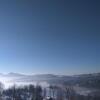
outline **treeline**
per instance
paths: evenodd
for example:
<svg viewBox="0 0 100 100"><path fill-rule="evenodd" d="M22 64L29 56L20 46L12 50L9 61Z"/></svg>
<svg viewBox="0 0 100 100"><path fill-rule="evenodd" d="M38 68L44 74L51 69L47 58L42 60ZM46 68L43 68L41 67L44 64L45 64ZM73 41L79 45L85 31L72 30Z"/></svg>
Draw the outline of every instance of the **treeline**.
<svg viewBox="0 0 100 100"><path fill-rule="evenodd" d="M41 86L37 85L37 86L32 85L22 86L19 87L15 85L7 89L3 90L3 88L1 88L1 89L0 92L0 100L43 100L42 94L42 90ZM0 87L1 87L3 86L1 84Z"/></svg>
<svg viewBox="0 0 100 100"><path fill-rule="evenodd" d="M77 85L83 87L89 88L100 89L100 75L99 77L91 76L89 77L76 77L75 79L63 82L64 85Z"/></svg>
<svg viewBox="0 0 100 100"><path fill-rule="evenodd" d="M73 88L72 86L66 86L58 85L60 86L56 85L50 85L50 86L46 88L42 88L42 87L38 85L36 86L32 85L22 86L17 86L15 85L7 89L3 89L3 84L0 83L0 100L100 100L100 92L96 92L92 94L86 96L77 94Z"/></svg>
<svg viewBox="0 0 100 100"><path fill-rule="evenodd" d="M79 85L84 87L91 88L100 89L100 79L93 79L89 78L91 79L87 78L89 79L83 79L82 81L82 78L79 82Z"/></svg>

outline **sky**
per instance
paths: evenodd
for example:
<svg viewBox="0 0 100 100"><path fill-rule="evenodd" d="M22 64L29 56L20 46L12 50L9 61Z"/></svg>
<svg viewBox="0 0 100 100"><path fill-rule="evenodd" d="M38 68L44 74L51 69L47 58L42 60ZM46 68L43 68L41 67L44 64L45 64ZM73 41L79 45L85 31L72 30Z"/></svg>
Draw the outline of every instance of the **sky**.
<svg viewBox="0 0 100 100"><path fill-rule="evenodd" d="M68 75L84 73L89 73L100 72L100 1L98 0L0 0L0 73L5 73L14 72L28 74L59 74Z"/></svg>

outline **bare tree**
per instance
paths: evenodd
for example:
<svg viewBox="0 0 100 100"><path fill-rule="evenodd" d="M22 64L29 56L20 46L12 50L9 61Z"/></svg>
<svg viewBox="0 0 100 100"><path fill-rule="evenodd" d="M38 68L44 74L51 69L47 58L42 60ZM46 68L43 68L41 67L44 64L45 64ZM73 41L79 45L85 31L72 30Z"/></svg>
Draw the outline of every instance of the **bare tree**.
<svg viewBox="0 0 100 100"><path fill-rule="evenodd" d="M2 100L3 89L3 85L0 81L0 100Z"/></svg>
<svg viewBox="0 0 100 100"><path fill-rule="evenodd" d="M62 90L59 86L57 90L57 100L63 100L64 98Z"/></svg>
<svg viewBox="0 0 100 100"><path fill-rule="evenodd" d="M65 88L66 98L66 99L71 100L75 100L75 92L72 86L68 86Z"/></svg>

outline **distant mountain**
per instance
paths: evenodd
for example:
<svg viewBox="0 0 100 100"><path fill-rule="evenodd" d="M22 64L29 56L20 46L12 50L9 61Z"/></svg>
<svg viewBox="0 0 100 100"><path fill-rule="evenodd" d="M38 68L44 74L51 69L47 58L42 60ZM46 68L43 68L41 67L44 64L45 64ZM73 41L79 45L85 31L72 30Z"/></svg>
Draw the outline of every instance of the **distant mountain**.
<svg viewBox="0 0 100 100"><path fill-rule="evenodd" d="M100 73L85 74L77 75L70 76L64 75L60 75L46 74L31 75L27 75L16 73L11 73L13 72L6 74L0 74L0 77L4 77L5 79L9 79L8 78L14 82L32 82L36 81L39 82L44 81L49 83L52 84L52 83L57 84L63 84L67 85L65 84L69 85L67 84L74 85L79 85L85 87L83 86L88 87L100 87Z"/></svg>
<svg viewBox="0 0 100 100"><path fill-rule="evenodd" d="M22 74L16 73L10 72L12 73L4 74L0 73L0 77L18 77L20 78L23 77L27 76Z"/></svg>
<svg viewBox="0 0 100 100"><path fill-rule="evenodd" d="M84 74L78 75L76 76L75 74L75 78L74 76L73 80L63 83L66 84L77 85L81 87L91 88L100 89L100 73L92 73L90 74Z"/></svg>
<svg viewBox="0 0 100 100"><path fill-rule="evenodd" d="M89 74L84 74L76 75L74 76L81 77L95 77L96 75L96 77L99 76L100 76L100 73L91 73Z"/></svg>
<svg viewBox="0 0 100 100"><path fill-rule="evenodd" d="M31 77L36 78L45 79L46 78L51 79L60 78L65 79L68 78L66 79L71 78L82 78L95 77L99 77L100 75L100 73L95 73L87 74L73 75L68 76L66 75L61 75L47 74L40 74L32 75L28 75L17 73L11 72L7 74L4 74L0 73L0 76L15 77L27 77L25 78L29 77L33 78Z"/></svg>
<svg viewBox="0 0 100 100"><path fill-rule="evenodd" d="M66 75L60 75L46 74L30 75L26 75L17 73L13 73L3 74L1 72L0 77L0 81L3 82L7 80L7 82L12 82L14 83L19 82L28 83L32 83L37 82L35 83L42 82L47 82L49 84L53 84L58 85L56 84L60 85L58 84L69 85L75 85L73 86L77 85L81 87L93 88L97 88L100 89L100 73L85 74L77 75L68 76Z"/></svg>
<svg viewBox="0 0 100 100"><path fill-rule="evenodd" d="M23 74L15 73L12 72L7 74L4 76L13 77L23 77L27 76Z"/></svg>

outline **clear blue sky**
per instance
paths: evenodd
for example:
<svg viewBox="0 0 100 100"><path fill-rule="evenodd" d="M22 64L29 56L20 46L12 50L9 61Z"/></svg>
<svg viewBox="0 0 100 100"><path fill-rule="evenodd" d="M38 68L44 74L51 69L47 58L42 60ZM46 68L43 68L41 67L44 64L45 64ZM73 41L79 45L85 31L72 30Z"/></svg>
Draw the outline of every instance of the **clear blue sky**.
<svg viewBox="0 0 100 100"><path fill-rule="evenodd" d="M16 72L28 74L50 73L57 74L77 74L82 73L99 72L100 70L100 1L98 0L0 0L0 73Z"/></svg>

